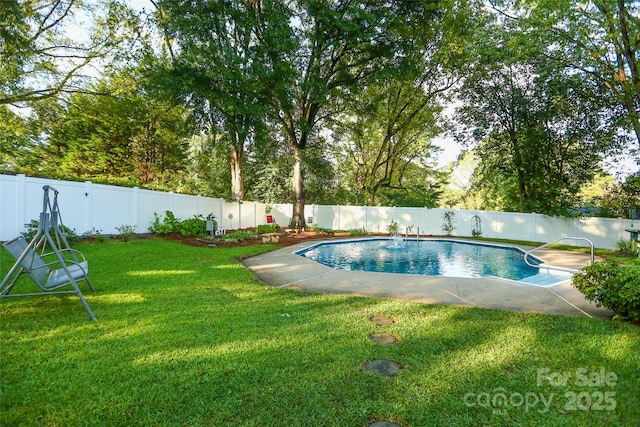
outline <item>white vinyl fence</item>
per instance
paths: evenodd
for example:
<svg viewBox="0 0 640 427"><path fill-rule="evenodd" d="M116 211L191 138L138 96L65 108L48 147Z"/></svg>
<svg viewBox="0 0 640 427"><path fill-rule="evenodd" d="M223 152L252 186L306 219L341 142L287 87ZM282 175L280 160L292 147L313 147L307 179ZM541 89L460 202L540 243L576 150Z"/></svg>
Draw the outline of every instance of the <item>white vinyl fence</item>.
<svg viewBox="0 0 640 427"><path fill-rule="evenodd" d="M265 205L257 202L230 203L218 198L213 198L97 184L89 182L75 182L27 177L23 175L0 175L0 241L10 240L26 230L25 224L38 219L42 210L43 186L50 185L58 191L58 202L63 224L80 235L86 232L95 231L104 234L118 234L117 227L134 226L137 233L146 233L155 219L154 213L164 218L166 211L171 211L178 219L187 219L197 215L207 216L213 213L218 223L230 229L253 227L266 222ZM274 213L272 215L284 224L287 219ZM54 195L50 192L51 200Z"/></svg>
<svg viewBox="0 0 640 427"><path fill-rule="evenodd" d="M137 233L147 232L154 219L154 214L164 216L165 211L171 211L178 219L186 219L198 215L206 216L214 214L218 223L230 229L253 227L267 223L267 214L279 225L289 224L293 207L289 204L276 205L267 213L265 204L258 202L226 202L222 199L95 184L88 182L73 182L27 177L23 175L0 175L0 241L10 240L26 230L25 224L38 218L42 208L43 186L50 185L59 191L58 200L63 223L80 235L94 230L104 234L118 234L117 227L134 226ZM474 216L479 218L483 237L549 242L559 237L581 237L590 239L599 248L615 248L618 240L629 240L630 235L624 230L631 227L632 222L626 219L592 218L575 219L542 215L483 211L455 210L453 236L471 236L474 228ZM360 230L385 233L390 222L395 219L403 235L409 227L411 235L442 235L443 217L445 210L421 208L308 205L305 211L306 222L322 228L337 230Z"/></svg>

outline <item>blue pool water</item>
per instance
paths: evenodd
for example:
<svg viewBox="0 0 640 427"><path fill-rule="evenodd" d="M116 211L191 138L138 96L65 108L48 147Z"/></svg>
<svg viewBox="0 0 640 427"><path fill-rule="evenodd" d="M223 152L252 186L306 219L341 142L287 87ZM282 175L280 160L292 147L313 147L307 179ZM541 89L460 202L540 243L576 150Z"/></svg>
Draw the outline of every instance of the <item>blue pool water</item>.
<svg viewBox="0 0 640 427"><path fill-rule="evenodd" d="M524 261L524 252L518 248L438 239L401 241L390 239L367 239L340 242L320 243L295 253L337 270L350 270L469 278L491 276L545 286L569 279L571 274L551 272L547 269L529 266ZM529 261L536 266L543 261L529 255Z"/></svg>

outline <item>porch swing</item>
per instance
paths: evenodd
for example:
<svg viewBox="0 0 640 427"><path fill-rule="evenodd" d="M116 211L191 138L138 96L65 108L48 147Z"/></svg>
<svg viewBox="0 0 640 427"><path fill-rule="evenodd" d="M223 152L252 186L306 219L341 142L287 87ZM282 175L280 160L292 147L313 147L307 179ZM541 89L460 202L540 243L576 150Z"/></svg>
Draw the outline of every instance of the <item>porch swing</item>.
<svg viewBox="0 0 640 427"><path fill-rule="evenodd" d="M82 281L86 281L91 290L96 291L88 277L88 262L82 253L71 248L61 227L63 226L58 205L58 190L48 185L44 185L43 208L40 214L40 220L36 234L29 243L22 235L1 245L16 259L15 263L0 285L0 299L11 297L62 294L77 294L92 321L96 319L77 284ZM10 294L19 278L23 275L28 275L40 288L41 292ZM53 203L49 196L49 191L53 192Z"/></svg>

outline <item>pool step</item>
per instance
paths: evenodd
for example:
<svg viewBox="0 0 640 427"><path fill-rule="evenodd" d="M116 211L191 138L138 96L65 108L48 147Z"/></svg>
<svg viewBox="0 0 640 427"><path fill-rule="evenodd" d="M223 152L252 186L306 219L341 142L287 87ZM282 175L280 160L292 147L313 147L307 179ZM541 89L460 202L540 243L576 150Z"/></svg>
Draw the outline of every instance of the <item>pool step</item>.
<svg viewBox="0 0 640 427"><path fill-rule="evenodd" d="M554 271L548 269L540 268L539 272L538 274L520 279L519 282L521 282L541 286L550 286L565 282L571 280L572 274L568 272L564 272Z"/></svg>

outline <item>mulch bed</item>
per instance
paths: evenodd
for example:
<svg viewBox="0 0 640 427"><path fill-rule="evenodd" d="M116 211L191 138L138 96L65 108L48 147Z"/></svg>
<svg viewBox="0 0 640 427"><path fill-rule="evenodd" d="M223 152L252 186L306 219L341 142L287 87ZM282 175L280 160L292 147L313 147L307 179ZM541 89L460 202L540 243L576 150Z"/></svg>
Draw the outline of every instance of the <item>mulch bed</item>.
<svg viewBox="0 0 640 427"><path fill-rule="evenodd" d="M257 245L264 244L260 238L252 238L235 241L225 240L217 238L207 238L185 237L178 233L171 233L163 238L178 241L187 245L201 247L207 247L214 243L216 247L231 247ZM323 232L321 233L309 231L297 233L285 233L283 229L278 244L283 247L292 245L309 240L318 239L326 239L334 237L344 237L350 235L347 233L329 233ZM228 235L239 230L227 230ZM244 229L241 231L254 231L251 229Z"/></svg>

